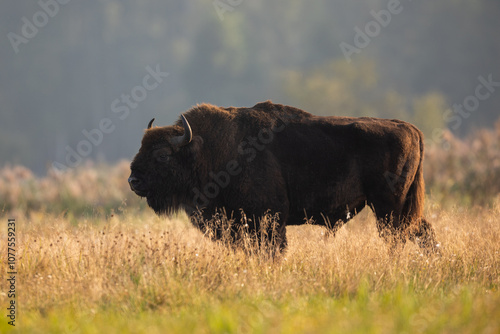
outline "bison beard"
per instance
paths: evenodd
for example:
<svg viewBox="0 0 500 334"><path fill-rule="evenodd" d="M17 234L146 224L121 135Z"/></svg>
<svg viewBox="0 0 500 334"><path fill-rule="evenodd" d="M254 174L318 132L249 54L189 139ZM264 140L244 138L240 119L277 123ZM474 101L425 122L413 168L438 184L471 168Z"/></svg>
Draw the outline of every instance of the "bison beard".
<svg viewBox="0 0 500 334"><path fill-rule="evenodd" d="M307 222L326 226L332 233L368 205L376 215L379 234L395 248L410 239L428 251L436 251L436 243L433 228L423 217L424 193L423 168L423 135L416 127L403 121L372 118L328 117L315 116L299 109L266 101L249 108L224 108L206 104L199 105L186 112L175 125L162 127L152 127L153 118L145 132L140 150L131 163L130 187L138 195L147 198L148 205L159 215L181 209L187 210L195 226L204 231L216 225L214 237L220 238L224 229L220 224L221 211L232 219L231 236L235 242L241 236L238 231L244 230L262 239L262 235L275 241L282 250L286 247L286 226L303 224Z"/></svg>

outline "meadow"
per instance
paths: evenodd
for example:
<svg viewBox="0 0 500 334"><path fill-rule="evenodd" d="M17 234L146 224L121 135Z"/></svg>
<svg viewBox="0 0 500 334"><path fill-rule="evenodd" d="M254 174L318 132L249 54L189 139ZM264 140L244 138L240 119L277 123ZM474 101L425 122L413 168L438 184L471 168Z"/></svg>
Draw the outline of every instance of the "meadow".
<svg viewBox="0 0 500 334"><path fill-rule="evenodd" d="M387 246L378 235L373 214L365 209L333 237L325 233L325 229L309 225L288 228L289 248L277 259L270 259L265 252L253 248L250 256L245 252L208 239L192 226L183 212L169 218L155 216L145 203L129 190L126 181L129 171L127 162L106 166L89 164L63 174L51 172L40 178L22 166L8 166L0 170L0 190L2 215L0 271L7 273L7 218L16 218L16 290L17 314L15 327L8 324L7 309L9 302L7 279L0 279L0 333L370 333L500 333L500 200L498 188L500 165L500 129L477 133L466 141L449 137L447 150L437 146L428 148L425 173L429 192L424 214L435 228L441 251L440 255L426 255L411 242L396 254L389 254Z"/></svg>

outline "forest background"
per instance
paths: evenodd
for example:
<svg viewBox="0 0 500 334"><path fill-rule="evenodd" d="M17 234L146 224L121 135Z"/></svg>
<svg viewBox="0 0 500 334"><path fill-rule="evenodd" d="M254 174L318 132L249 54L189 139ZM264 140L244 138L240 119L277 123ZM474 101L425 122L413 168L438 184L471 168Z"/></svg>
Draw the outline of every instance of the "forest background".
<svg viewBox="0 0 500 334"><path fill-rule="evenodd" d="M396 1L392 0L328 1L203 1L164 2L159 0L140 1L43 1L1 2L0 7L0 165L20 164L43 176L51 168L66 172L91 160L112 163L122 159L130 160L138 149L144 128L151 118L156 117L158 125L168 125L175 121L180 113L199 103L205 102L225 106L250 106L265 100L296 106L318 115L373 116L408 120L418 125L425 133L428 142L449 151L451 146L445 138L474 136L481 127L493 130L500 108L500 35L500 2L491 0Z"/></svg>

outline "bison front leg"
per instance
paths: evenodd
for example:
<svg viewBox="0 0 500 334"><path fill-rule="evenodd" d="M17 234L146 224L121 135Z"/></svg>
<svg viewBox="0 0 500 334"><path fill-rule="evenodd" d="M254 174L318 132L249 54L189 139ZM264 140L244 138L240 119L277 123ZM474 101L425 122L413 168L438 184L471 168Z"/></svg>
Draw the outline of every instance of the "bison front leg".
<svg viewBox="0 0 500 334"><path fill-rule="evenodd" d="M273 245L273 249L280 252L280 253L285 251L287 247L286 225L286 224L283 220L279 219L277 223L273 229L271 238L269 240L271 245Z"/></svg>
<svg viewBox="0 0 500 334"><path fill-rule="evenodd" d="M286 225L280 217L280 213L272 213L269 209L264 213L256 214L252 213L248 214L241 209L231 220L231 238L220 237L221 233L215 234L214 240L230 241L224 243L242 249L247 255L262 255L267 258L276 258L277 255L286 249L287 244L286 233ZM219 227L216 231L222 230Z"/></svg>
<svg viewBox="0 0 500 334"><path fill-rule="evenodd" d="M394 218L393 215L388 215L383 217L377 217L377 228L379 235L385 242L389 247L389 251L391 255L398 254L403 249L406 242L406 238L404 234L401 230L398 222L396 222L397 218Z"/></svg>
<svg viewBox="0 0 500 334"><path fill-rule="evenodd" d="M286 250L287 245L286 228L286 220L278 213L273 214L268 212L260 218L257 230L258 245L261 252L263 252L273 258L278 254Z"/></svg>

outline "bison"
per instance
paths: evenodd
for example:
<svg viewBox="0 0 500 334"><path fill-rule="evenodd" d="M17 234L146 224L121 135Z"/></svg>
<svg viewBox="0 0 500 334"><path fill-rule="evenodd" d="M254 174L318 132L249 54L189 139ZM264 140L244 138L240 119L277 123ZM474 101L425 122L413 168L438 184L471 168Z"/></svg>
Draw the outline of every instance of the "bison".
<svg viewBox="0 0 500 334"><path fill-rule="evenodd" d="M363 117L320 117L296 108L265 101L250 108L220 107L208 104L197 105L182 115L173 126L152 127L153 119L148 125L139 151L131 163L130 187L137 195L147 198L148 205L158 214L167 214L180 209L186 210L194 224L203 230L215 215L222 210L233 219L233 228L245 226L249 232L260 233L261 217L271 214L276 218L274 236L282 250L286 247L286 226L303 224L307 222L324 226L334 232L368 205L377 217L377 227L381 236L392 245L403 245L409 238L426 250L436 250L436 241L432 226L423 218L424 196L423 162L424 150L423 134L413 125L403 121Z"/></svg>

